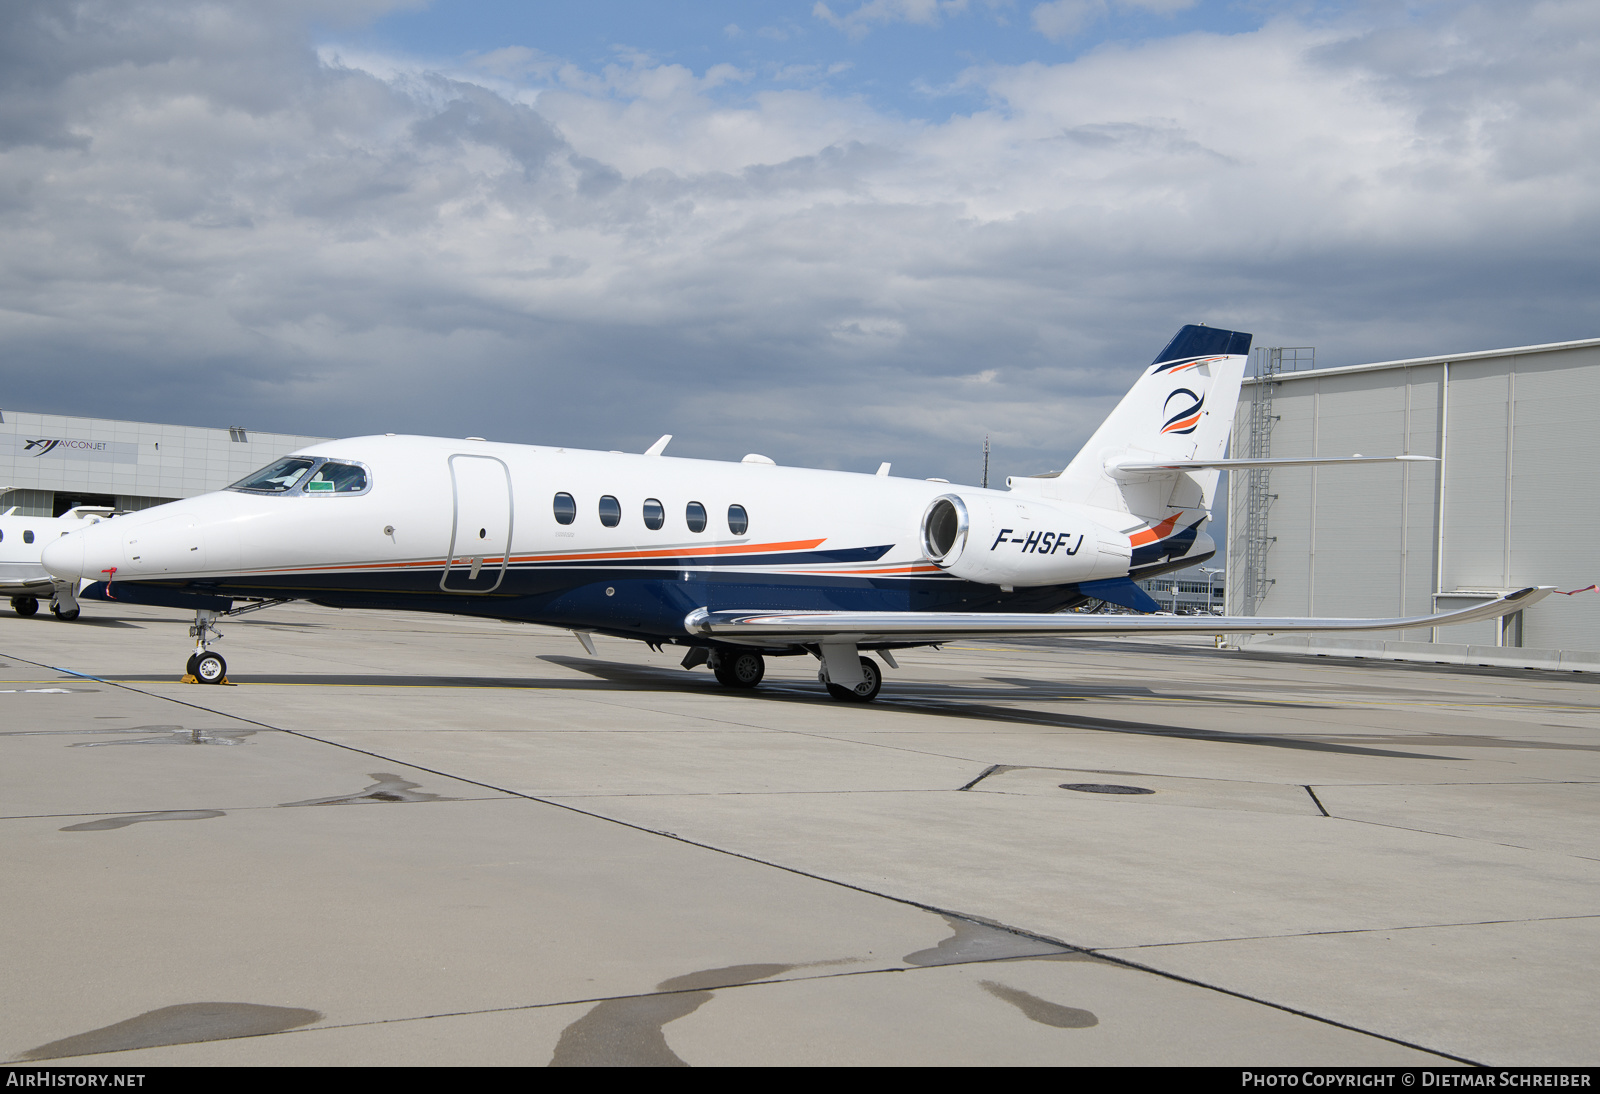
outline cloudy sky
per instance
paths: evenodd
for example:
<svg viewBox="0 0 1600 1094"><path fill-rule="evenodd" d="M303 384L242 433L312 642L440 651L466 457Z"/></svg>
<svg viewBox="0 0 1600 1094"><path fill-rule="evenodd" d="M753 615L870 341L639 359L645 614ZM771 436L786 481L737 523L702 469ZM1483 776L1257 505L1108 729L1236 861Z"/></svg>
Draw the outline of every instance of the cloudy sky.
<svg viewBox="0 0 1600 1094"><path fill-rule="evenodd" d="M1600 4L1576 2L1273 3L1268 0L588 0L585 4L10 0L0 8L0 407L334 435L399 431L636 450L671 431L671 454L735 459L756 450L783 462L975 481L984 434L993 436L996 474L1058 468L1178 325L1197 321L1254 332L1258 345L1315 345L1323 365L1600 336Z"/></svg>

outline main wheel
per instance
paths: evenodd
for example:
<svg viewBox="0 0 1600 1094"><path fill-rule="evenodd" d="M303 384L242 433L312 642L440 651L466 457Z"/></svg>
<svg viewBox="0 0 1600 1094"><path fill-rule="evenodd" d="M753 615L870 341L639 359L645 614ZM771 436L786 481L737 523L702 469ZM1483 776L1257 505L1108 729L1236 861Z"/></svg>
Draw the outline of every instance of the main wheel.
<svg viewBox="0 0 1600 1094"><path fill-rule="evenodd" d="M193 660L193 674L199 682L209 684L218 684L224 680L226 673L226 663L220 655L213 652L207 652L197 656Z"/></svg>
<svg viewBox="0 0 1600 1094"><path fill-rule="evenodd" d="M31 596L19 596L11 598L11 605L16 614L22 617L30 617L37 613L38 607L38 599Z"/></svg>
<svg viewBox="0 0 1600 1094"><path fill-rule="evenodd" d="M719 683L732 688L748 689L757 686L764 676L764 658L758 653L749 650L732 653L719 651L713 662L713 671Z"/></svg>
<svg viewBox="0 0 1600 1094"><path fill-rule="evenodd" d="M852 689L827 681L824 673L823 678L830 696L837 700L864 703L869 702L876 698L881 688L882 674L875 661L862 656L860 660L863 682Z"/></svg>

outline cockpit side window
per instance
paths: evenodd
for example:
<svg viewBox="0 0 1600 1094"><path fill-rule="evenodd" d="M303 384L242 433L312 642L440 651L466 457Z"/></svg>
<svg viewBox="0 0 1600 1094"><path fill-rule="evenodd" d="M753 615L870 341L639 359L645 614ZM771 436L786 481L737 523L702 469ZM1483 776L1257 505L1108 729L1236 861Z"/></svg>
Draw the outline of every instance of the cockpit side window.
<svg viewBox="0 0 1600 1094"><path fill-rule="evenodd" d="M306 482L304 489L309 494L334 493L347 494L363 492L367 486L367 475L365 469L357 465L330 461L322 464Z"/></svg>
<svg viewBox="0 0 1600 1094"><path fill-rule="evenodd" d="M233 484L229 489L270 494L283 494L293 489L314 465L314 459L300 457L286 457Z"/></svg>

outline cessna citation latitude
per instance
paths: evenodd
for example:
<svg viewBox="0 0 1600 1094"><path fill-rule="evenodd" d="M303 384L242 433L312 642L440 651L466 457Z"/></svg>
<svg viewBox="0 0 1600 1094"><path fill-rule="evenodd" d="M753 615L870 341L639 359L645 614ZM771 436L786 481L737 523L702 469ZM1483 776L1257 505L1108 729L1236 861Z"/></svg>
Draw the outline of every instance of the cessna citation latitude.
<svg viewBox="0 0 1600 1094"><path fill-rule="evenodd" d="M1094 600L1155 612L1158 607L1134 581L1209 559L1217 546L1203 530L1222 469L1381 461L1385 458L1230 460L1224 458L1251 335L1186 325L1154 361L1066 469L1054 475L1010 478L1002 491L877 475L780 467L758 454L735 464L665 457L666 436L640 455L412 436L377 436L318 443L223 490L79 528L45 546L42 562L55 578L92 580L80 597L195 609L197 645L187 669L200 683L222 682L226 663L211 647L218 617L301 599L332 607L428 611L531 622L573 630L592 652L591 632L687 648L684 667L706 664L731 689L760 683L768 656L811 654L820 661L819 679L837 700L866 702L878 695L882 673L869 651L893 668L892 650L973 637L1379 630L1460 623L1508 614L1548 595L1530 588L1473 608L1426 617L1379 619L1292 619L1111 615L1062 611Z"/></svg>

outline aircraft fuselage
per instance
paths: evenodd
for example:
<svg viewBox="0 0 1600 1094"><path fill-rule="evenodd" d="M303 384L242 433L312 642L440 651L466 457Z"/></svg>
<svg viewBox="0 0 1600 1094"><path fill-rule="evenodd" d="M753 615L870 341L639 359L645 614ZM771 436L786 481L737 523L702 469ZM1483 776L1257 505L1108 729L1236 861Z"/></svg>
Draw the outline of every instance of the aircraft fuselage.
<svg viewBox="0 0 1600 1094"><path fill-rule="evenodd" d="M321 443L301 453L312 462L295 485L273 495L232 488L176 502L74 532L52 551L51 566L112 583L111 594L141 588L231 598L299 598L337 607L423 610L521 620L658 641L685 639L684 615L696 609L1051 612L1089 599L1075 580L1023 587L962 580L929 561L919 534L931 502L953 492L997 511L1008 535L970 545L995 560L1049 552L1057 572L1097 580L1128 575L1130 517L1055 501L1044 507L1014 493L877 475L413 436L377 436ZM1142 572L1192 564L1215 550L1205 535L1169 536L1171 525L1144 538L1168 544L1166 556L1146 557ZM1094 548L1109 539L1122 545L1112 573ZM350 472L321 471L323 460Z"/></svg>

